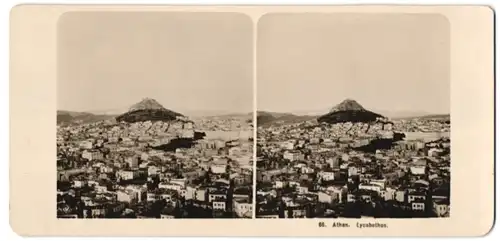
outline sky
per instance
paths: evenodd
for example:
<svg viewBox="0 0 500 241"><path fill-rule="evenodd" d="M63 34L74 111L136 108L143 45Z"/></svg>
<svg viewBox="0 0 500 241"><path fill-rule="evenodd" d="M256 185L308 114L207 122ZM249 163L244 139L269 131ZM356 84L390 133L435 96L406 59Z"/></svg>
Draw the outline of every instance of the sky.
<svg viewBox="0 0 500 241"><path fill-rule="evenodd" d="M354 99L364 107L373 111L439 114L450 113L450 51L449 22L444 16L435 14L408 14L332 13L265 14L259 21L257 28L257 101L259 110L282 112L316 112L326 111L347 98Z"/></svg>
<svg viewBox="0 0 500 241"><path fill-rule="evenodd" d="M191 112L247 113L253 110L253 24L250 18L245 15L237 13L141 12L72 12L63 14L58 22L58 65L57 110L102 112L124 110L147 97L155 99L166 108L182 113Z"/></svg>

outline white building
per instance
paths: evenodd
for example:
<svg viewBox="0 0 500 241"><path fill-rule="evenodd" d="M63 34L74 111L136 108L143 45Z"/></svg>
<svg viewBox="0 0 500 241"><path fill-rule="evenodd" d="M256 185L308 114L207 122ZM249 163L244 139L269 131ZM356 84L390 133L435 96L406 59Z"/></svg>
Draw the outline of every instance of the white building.
<svg viewBox="0 0 500 241"><path fill-rule="evenodd" d="M137 197L137 201L140 202L145 198L146 198L147 188L143 186L135 185L130 185L125 188L127 190L129 190L135 193Z"/></svg>
<svg viewBox="0 0 500 241"><path fill-rule="evenodd" d="M218 165L213 165L209 168L211 168L211 172L215 174L222 174L226 172L226 166L228 165L222 164L216 164Z"/></svg>
<svg viewBox="0 0 500 241"><path fill-rule="evenodd" d="M306 186L297 186L296 189L299 194L307 194L308 192L308 187Z"/></svg>
<svg viewBox="0 0 500 241"><path fill-rule="evenodd" d="M253 207L252 203L250 203L248 199L234 199L233 204L233 206L234 210L238 217L245 218L250 218L252 217Z"/></svg>
<svg viewBox="0 0 500 241"><path fill-rule="evenodd" d="M195 193L194 200L201 201L205 201L206 199L205 194L206 196L207 190L205 189L196 189Z"/></svg>
<svg viewBox="0 0 500 241"><path fill-rule="evenodd" d="M178 184L169 182L161 182L163 183L159 183L158 188L162 188L168 190L173 190L179 192L182 188L182 186Z"/></svg>
<svg viewBox="0 0 500 241"><path fill-rule="evenodd" d="M284 187L284 182L282 181L275 181L273 187L279 189Z"/></svg>
<svg viewBox="0 0 500 241"><path fill-rule="evenodd" d="M137 177L138 177L138 172L131 170L121 170L117 172L117 177L121 178L123 180L131 180Z"/></svg>
<svg viewBox="0 0 500 241"><path fill-rule="evenodd" d="M141 154L140 159L144 161L147 161L149 158L149 154L144 152L144 153Z"/></svg>
<svg viewBox="0 0 500 241"><path fill-rule="evenodd" d="M79 143L80 148L87 149L92 149L93 145L94 144L90 141L83 141Z"/></svg>
<svg viewBox="0 0 500 241"><path fill-rule="evenodd" d="M334 174L334 172L332 172L322 171L318 173L318 177L322 179L322 180L329 181L333 180L335 179Z"/></svg>
<svg viewBox="0 0 500 241"><path fill-rule="evenodd" d="M416 175L425 175L425 167L423 166L414 166L409 168L411 169L410 170L411 174Z"/></svg>
<svg viewBox="0 0 500 241"><path fill-rule="evenodd" d="M226 209L226 202L223 200L216 200L218 201L213 201L212 206L213 204L213 209L216 210L220 210L225 211Z"/></svg>
<svg viewBox="0 0 500 241"><path fill-rule="evenodd" d="M328 203L328 204L332 203L334 199L333 197L333 193L328 191L326 192L319 191L318 194L318 201L321 203Z"/></svg>
<svg viewBox="0 0 500 241"><path fill-rule="evenodd" d="M187 187L186 186L187 180L186 178L180 178L178 179L172 179L169 181L173 184L176 184L182 187L183 188Z"/></svg>
<svg viewBox="0 0 500 241"><path fill-rule="evenodd" d="M161 199L161 196L154 192L148 192L147 195L147 201L149 202L153 202Z"/></svg>
<svg viewBox="0 0 500 241"><path fill-rule="evenodd" d="M415 202L411 203L412 210L417 211L424 211L425 209L425 203L421 202Z"/></svg>
<svg viewBox="0 0 500 241"><path fill-rule="evenodd" d="M137 168L139 163L139 162L138 158L134 157L127 157L125 161L130 167L131 168Z"/></svg>
<svg viewBox="0 0 500 241"><path fill-rule="evenodd" d="M408 194L408 203L410 203L421 200L425 200L426 198L426 196L422 193L410 193L412 194Z"/></svg>
<svg viewBox="0 0 500 241"><path fill-rule="evenodd" d="M359 168L354 166L350 166L349 168L348 166L348 175L349 177L354 175L358 175L359 171L360 172Z"/></svg>
<svg viewBox="0 0 500 241"><path fill-rule="evenodd" d="M327 189L327 190L334 200L338 200L339 203L343 203L344 197L345 197L347 193L347 189L343 187L335 186L329 186Z"/></svg>
<svg viewBox="0 0 500 241"><path fill-rule="evenodd" d="M131 190L120 190L118 191L117 192L117 201L120 202L132 203L136 201L137 201L137 193Z"/></svg>
<svg viewBox="0 0 500 241"><path fill-rule="evenodd" d="M385 179L382 179L378 180L372 180L371 179L370 184L375 185L377 185L381 187L381 189L385 189L386 184L386 180Z"/></svg>
<svg viewBox="0 0 500 241"><path fill-rule="evenodd" d="M381 193L382 199L383 197L385 201L392 200L394 200L396 194L396 190L391 188L386 188L384 191L383 196Z"/></svg>
<svg viewBox="0 0 500 241"><path fill-rule="evenodd" d="M94 187L97 193L106 193L108 190L106 186L97 185Z"/></svg>
<svg viewBox="0 0 500 241"><path fill-rule="evenodd" d="M379 185L367 184L360 184L359 187L360 190L367 190L376 191L374 192L380 193L380 192L382 189Z"/></svg>
<svg viewBox="0 0 500 241"><path fill-rule="evenodd" d="M155 166L149 166L148 169L148 176L150 176L157 175L159 171L159 168Z"/></svg>
<svg viewBox="0 0 500 241"><path fill-rule="evenodd" d="M86 181L84 180L74 180L73 183L73 187L77 188L81 188L82 187L86 184Z"/></svg>
<svg viewBox="0 0 500 241"><path fill-rule="evenodd" d="M295 151L287 151L283 154L283 158L288 160L292 162L299 161L303 161L305 157L301 152Z"/></svg>
<svg viewBox="0 0 500 241"><path fill-rule="evenodd" d="M187 200L195 199L196 193L196 188L189 186L188 187L187 185L186 190L184 198Z"/></svg>
<svg viewBox="0 0 500 241"><path fill-rule="evenodd" d="M295 145L293 142L289 141L287 142L282 143L282 148L289 150L293 150Z"/></svg>
<svg viewBox="0 0 500 241"><path fill-rule="evenodd" d="M220 200L223 199L225 200L227 196L227 194L223 193L212 193L210 194L209 195L209 200L207 201L212 202L216 200Z"/></svg>
<svg viewBox="0 0 500 241"><path fill-rule="evenodd" d="M315 172L316 171L312 168L305 166L303 167L301 167L301 173L306 174L310 174Z"/></svg>
<svg viewBox="0 0 500 241"><path fill-rule="evenodd" d="M438 217L448 217L449 215L450 208L449 206L449 202L446 200L441 200L433 203L433 207L434 211Z"/></svg>
<svg viewBox="0 0 500 241"><path fill-rule="evenodd" d="M98 151L90 151L86 150L82 153L82 157L86 159L91 161L92 160L103 160L104 158L103 153L102 153Z"/></svg>

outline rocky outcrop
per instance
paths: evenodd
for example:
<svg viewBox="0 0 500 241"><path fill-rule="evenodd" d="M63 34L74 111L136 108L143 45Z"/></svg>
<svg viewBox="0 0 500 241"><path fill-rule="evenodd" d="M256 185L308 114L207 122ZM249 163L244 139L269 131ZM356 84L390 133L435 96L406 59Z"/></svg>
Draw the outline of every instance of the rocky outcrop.
<svg viewBox="0 0 500 241"><path fill-rule="evenodd" d="M333 124L350 122L355 123L369 123L377 121L386 119L385 117L379 114L370 111L365 109L358 103L355 100L347 99L332 108L330 112L326 114L319 117L318 122Z"/></svg>
<svg viewBox="0 0 500 241"><path fill-rule="evenodd" d="M150 98L146 98L141 101L133 105L129 110L129 111L117 117L116 116L116 120L120 122L122 121L130 123L140 122L145 121L172 121L184 116L181 114L165 108L155 100Z"/></svg>

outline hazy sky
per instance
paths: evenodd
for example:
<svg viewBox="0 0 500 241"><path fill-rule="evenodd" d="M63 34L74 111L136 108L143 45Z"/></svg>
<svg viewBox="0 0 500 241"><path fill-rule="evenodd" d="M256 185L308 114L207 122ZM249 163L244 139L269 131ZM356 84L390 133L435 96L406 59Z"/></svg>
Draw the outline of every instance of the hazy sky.
<svg viewBox="0 0 500 241"><path fill-rule="evenodd" d="M138 12L134 13L86 12L73 12L62 15L58 24L58 110L95 111L124 109L146 97L154 98L166 108L179 112L194 111L249 112L253 107L253 36L251 19L242 14L232 13L166 13Z"/></svg>
<svg viewBox="0 0 500 241"><path fill-rule="evenodd" d="M405 14L318 14L269 14L262 17L258 23L257 47L258 109L271 111L288 112L327 110L347 98L355 99L367 109L393 111L439 113L449 113L450 103L450 55L449 24L446 17L439 15Z"/></svg>

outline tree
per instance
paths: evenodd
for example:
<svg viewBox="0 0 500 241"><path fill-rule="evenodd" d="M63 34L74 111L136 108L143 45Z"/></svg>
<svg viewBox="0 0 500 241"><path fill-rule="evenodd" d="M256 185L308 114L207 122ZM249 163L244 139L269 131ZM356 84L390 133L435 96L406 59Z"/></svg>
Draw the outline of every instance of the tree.
<svg viewBox="0 0 500 241"><path fill-rule="evenodd" d="M157 188L159 183L159 179L156 175L154 178L153 176L151 181L147 182L147 186L148 190L153 190Z"/></svg>
<svg viewBox="0 0 500 241"><path fill-rule="evenodd" d="M381 179L383 178L383 174L382 165L378 163L376 165L376 169L375 178L377 179Z"/></svg>
<svg viewBox="0 0 500 241"><path fill-rule="evenodd" d="M161 201L156 201L148 205L148 216L153 216L151 217L159 218L162 210L163 210L166 205L166 201L164 200L159 200Z"/></svg>
<svg viewBox="0 0 500 241"><path fill-rule="evenodd" d="M287 214L287 218L293 218L293 210L291 208L287 208L286 210Z"/></svg>
<svg viewBox="0 0 500 241"><path fill-rule="evenodd" d="M229 182L229 187L227 192L227 196L226 203L227 210L232 211L233 211L233 206L232 208L233 200L234 185L234 181L232 178Z"/></svg>
<svg viewBox="0 0 500 241"><path fill-rule="evenodd" d="M360 201L358 200L354 201L356 202L348 202L345 206L344 213L343 211L343 216L349 218L360 218L361 216L361 210L362 206Z"/></svg>
<svg viewBox="0 0 500 241"><path fill-rule="evenodd" d="M307 203L305 207L306 211L306 217L308 218L312 218L316 217L317 214L316 209L317 207L311 203Z"/></svg>
<svg viewBox="0 0 500 241"><path fill-rule="evenodd" d="M321 185L323 182L324 181L322 176L316 176L313 183L316 183L317 185Z"/></svg>
<svg viewBox="0 0 500 241"><path fill-rule="evenodd" d="M410 182L410 174L408 172L404 172L404 174L401 178L400 181L401 179L401 184L404 186L408 186Z"/></svg>
<svg viewBox="0 0 500 241"><path fill-rule="evenodd" d="M134 212L129 212L127 213L121 217L129 219L133 219L137 218L137 217Z"/></svg>
<svg viewBox="0 0 500 241"><path fill-rule="evenodd" d="M211 181L211 175L212 173L211 168L208 168L207 172L206 170L205 173L204 180L205 184L210 183Z"/></svg>
<svg viewBox="0 0 500 241"><path fill-rule="evenodd" d="M279 214L279 218L284 218L285 216L286 207L285 203L281 200L279 202L279 211L278 209Z"/></svg>
<svg viewBox="0 0 500 241"><path fill-rule="evenodd" d="M183 178L182 169L183 171L183 163L177 163L176 165L175 174L176 178Z"/></svg>

